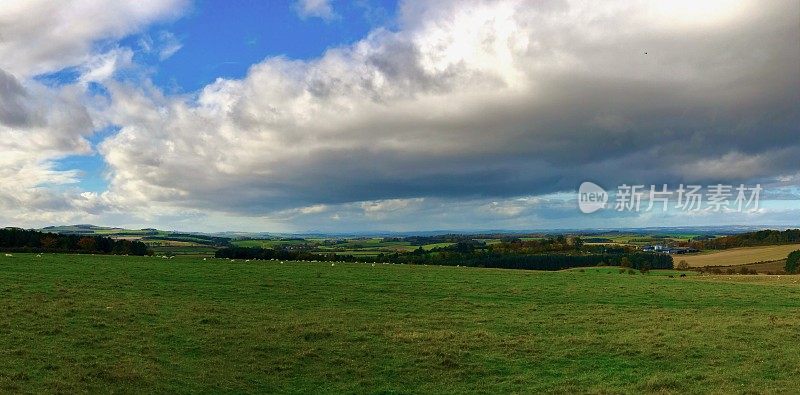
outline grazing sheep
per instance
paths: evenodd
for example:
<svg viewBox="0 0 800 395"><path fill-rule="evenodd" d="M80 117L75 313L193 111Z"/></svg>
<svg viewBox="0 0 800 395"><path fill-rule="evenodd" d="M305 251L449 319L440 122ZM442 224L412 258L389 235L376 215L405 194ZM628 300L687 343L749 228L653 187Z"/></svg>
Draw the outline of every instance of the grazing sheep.
<svg viewBox="0 0 800 395"><path fill-rule="evenodd" d="M335 266L335 263L332 263L331 266Z"/></svg>

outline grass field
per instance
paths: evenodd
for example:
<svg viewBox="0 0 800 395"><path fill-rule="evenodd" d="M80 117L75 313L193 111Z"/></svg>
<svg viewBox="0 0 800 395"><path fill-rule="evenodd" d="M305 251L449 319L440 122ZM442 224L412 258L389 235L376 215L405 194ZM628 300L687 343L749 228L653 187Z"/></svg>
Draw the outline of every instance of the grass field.
<svg viewBox="0 0 800 395"><path fill-rule="evenodd" d="M506 392L685 393L791 393L800 388L800 287L797 276L674 276L678 272L653 272L649 275L621 274L613 268L544 272L430 266L291 263L125 257L15 254L12 258L0 255L0 334L0 392L148 392L442 393Z"/></svg>
<svg viewBox="0 0 800 395"><path fill-rule="evenodd" d="M751 247L731 249L694 255L678 256L674 257L676 264L684 259L691 267L716 266L732 266L760 262L764 262L781 260L786 258L790 252L800 250L800 244L792 245L778 245L758 247Z"/></svg>

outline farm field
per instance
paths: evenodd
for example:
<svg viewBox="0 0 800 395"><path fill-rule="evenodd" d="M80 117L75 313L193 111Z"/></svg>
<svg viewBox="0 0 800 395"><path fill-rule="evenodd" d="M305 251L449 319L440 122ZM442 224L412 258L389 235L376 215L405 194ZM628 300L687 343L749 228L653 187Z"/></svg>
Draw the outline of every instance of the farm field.
<svg viewBox="0 0 800 395"><path fill-rule="evenodd" d="M688 241L694 237L701 236L700 234L689 234L675 233L653 234L640 233L630 234L621 234L615 233L613 234L603 234L588 236L585 238L589 239L593 238L608 239L607 243L627 244L639 246L655 244L666 244L671 242Z"/></svg>
<svg viewBox="0 0 800 395"><path fill-rule="evenodd" d="M766 274L780 274L785 273L785 269L786 259L782 260L757 263L753 263L744 265L728 266L724 267L725 272L732 270L737 273L743 268L756 271L757 273ZM721 268L717 268L721 270L724 268L720 267Z"/></svg>
<svg viewBox="0 0 800 395"><path fill-rule="evenodd" d="M0 323L0 392L240 392L359 393L512 392L788 393L800 388L800 276L677 276L677 271L654 271L647 275L620 273L616 267L546 272L431 266L256 262L180 257L172 259L112 256L14 254L11 258L0 255L0 305L4 318Z"/></svg>
<svg viewBox="0 0 800 395"><path fill-rule="evenodd" d="M790 252L800 250L800 244L792 244L788 245L778 245L754 247L737 248L711 252L694 255L676 255L674 258L676 264L682 260L686 261L690 267L717 266L733 266L759 262L779 261L786 258Z"/></svg>
<svg viewBox="0 0 800 395"><path fill-rule="evenodd" d="M155 255L160 256L166 255L170 256L175 255L182 255L198 257L213 257L217 249L217 248L210 246L200 244L195 242L168 240L145 240L145 242Z"/></svg>

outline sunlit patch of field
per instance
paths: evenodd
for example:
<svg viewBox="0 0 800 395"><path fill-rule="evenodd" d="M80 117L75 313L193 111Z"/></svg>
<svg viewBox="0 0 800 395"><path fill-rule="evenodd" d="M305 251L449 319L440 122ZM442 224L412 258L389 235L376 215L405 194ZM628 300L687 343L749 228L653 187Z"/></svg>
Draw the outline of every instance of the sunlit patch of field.
<svg viewBox="0 0 800 395"><path fill-rule="evenodd" d="M427 251L437 248L445 248L453 245L456 243L448 242L445 242L441 243L435 243L427 244L422 246L424 250L429 250Z"/></svg>
<svg viewBox="0 0 800 395"><path fill-rule="evenodd" d="M684 259L691 267L718 266L732 266L760 262L776 261L786 258L790 252L800 250L800 244L794 244L792 245L780 245L753 247L739 248L724 250L716 252L703 253L694 255L676 255L674 258L676 264Z"/></svg>

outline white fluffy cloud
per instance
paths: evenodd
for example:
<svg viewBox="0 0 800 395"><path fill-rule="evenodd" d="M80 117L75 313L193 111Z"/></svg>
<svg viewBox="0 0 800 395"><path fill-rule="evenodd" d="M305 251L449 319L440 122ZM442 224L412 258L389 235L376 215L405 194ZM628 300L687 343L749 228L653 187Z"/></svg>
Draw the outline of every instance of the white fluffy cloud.
<svg viewBox="0 0 800 395"><path fill-rule="evenodd" d="M88 139L100 125L93 116L94 110L89 106L84 85L89 82L102 82L111 78L117 70L131 65L132 53L128 48L107 47L111 41L137 31L153 21L173 17L184 4L184 0L152 1L99 1L82 0L59 2L39 0L5 1L0 6L0 222L17 225L70 221L99 211L106 204L95 194L85 193L72 186L80 175L77 171L58 169L55 160L71 155L86 155L93 152ZM69 67L80 73L78 83L52 87L36 81L35 77L44 73L57 72Z"/></svg>
<svg viewBox="0 0 800 395"><path fill-rule="evenodd" d="M514 1L404 2L399 31L378 30L354 45L330 50L318 59L305 62L273 57L253 66L243 80L220 79L194 96L166 97L158 89L113 85L111 119L123 129L100 148L112 169L111 194L126 202L145 205L149 202L243 214L261 214L313 205L423 198L500 198L571 190L583 180L592 179L616 185L622 182L733 181L766 180L800 170L796 157L800 151L798 97L800 52L796 45L798 3L789 1L636 2L623 1L598 4L573 1L530 2ZM520 203L489 208L504 215L521 213ZM753 165L745 171L731 171L730 162Z"/></svg>
<svg viewBox="0 0 800 395"><path fill-rule="evenodd" d="M296 5L298 13L301 18L317 17L326 20L334 19L337 15L335 13L331 4L331 0L299 0Z"/></svg>
<svg viewBox="0 0 800 395"><path fill-rule="evenodd" d="M187 0L131 0L109 1L87 0L54 1L44 0L4 0L0 9L0 68L21 78L60 70L64 68L83 64L89 60L94 53L97 45L124 37L155 21L177 17L186 5Z"/></svg>

